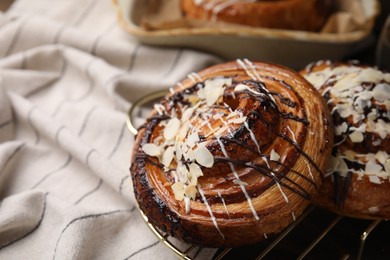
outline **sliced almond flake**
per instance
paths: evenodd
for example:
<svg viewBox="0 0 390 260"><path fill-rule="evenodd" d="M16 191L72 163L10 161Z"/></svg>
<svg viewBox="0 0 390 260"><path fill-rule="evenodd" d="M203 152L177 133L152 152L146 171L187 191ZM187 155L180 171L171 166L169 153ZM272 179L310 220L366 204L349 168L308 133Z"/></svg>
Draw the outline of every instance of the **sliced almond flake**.
<svg viewBox="0 0 390 260"><path fill-rule="evenodd" d="M237 179L236 179L232 181L234 182L233 183L237 185L247 186L249 184L247 183Z"/></svg>
<svg viewBox="0 0 390 260"><path fill-rule="evenodd" d="M350 140L354 143L359 143L363 141L364 139L363 133L358 131L356 131L352 132L349 136Z"/></svg>
<svg viewBox="0 0 390 260"><path fill-rule="evenodd" d="M152 143L147 143L142 146L142 149L145 153L146 154L150 156L159 156L161 155L161 151L160 147Z"/></svg>
<svg viewBox="0 0 390 260"><path fill-rule="evenodd" d="M239 115L237 111L233 111L235 112L231 112L226 118L227 119L234 117L240 116Z"/></svg>
<svg viewBox="0 0 390 260"><path fill-rule="evenodd" d="M228 120L228 123L239 124L240 124L246 121L247 117L245 116L242 117L231 119Z"/></svg>
<svg viewBox="0 0 390 260"><path fill-rule="evenodd" d="M361 124L357 127L352 126L351 125L350 130L354 131L358 131L364 133L366 130L366 125L367 124L363 123Z"/></svg>
<svg viewBox="0 0 390 260"><path fill-rule="evenodd" d="M201 165L205 167L210 168L213 166L214 162L214 158L210 151L209 151L205 145L198 144L197 148L194 151L194 155L197 162Z"/></svg>
<svg viewBox="0 0 390 260"><path fill-rule="evenodd" d="M184 155L185 160L194 161L195 161L195 157L194 153L192 149L187 149L189 150L185 152Z"/></svg>
<svg viewBox="0 0 390 260"><path fill-rule="evenodd" d="M188 108L183 112L181 120L183 124L185 122L189 119L190 119L194 112L194 108L190 107L191 108Z"/></svg>
<svg viewBox="0 0 390 260"><path fill-rule="evenodd" d="M159 137L156 137L153 141L154 144L158 146L163 142L163 137L161 136L157 136Z"/></svg>
<svg viewBox="0 0 390 260"><path fill-rule="evenodd" d="M215 79L207 80L205 82L205 88L204 86L205 98L208 106L209 106L213 105L219 98L223 93L224 89L224 85L230 85L232 81L231 77L230 79L222 78L213 78Z"/></svg>
<svg viewBox="0 0 390 260"><path fill-rule="evenodd" d="M186 142L187 145L192 148L195 144L197 144L200 140L199 136L197 132L194 132L189 135L188 136Z"/></svg>
<svg viewBox="0 0 390 260"><path fill-rule="evenodd" d="M185 190L185 195L191 199L194 200L196 199L197 189L195 186L191 185L190 185L186 187Z"/></svg>
<svg viewBox="0 0 390 260"><path fill-rule="evenodd" d="M380 170L381 171L382 170L382 166L381 165L371 161L370 161L366 163L365 170L367 174L374 175L378 174Z"/></svg>
<svg viewBox="0 0 390 260"><path fill-rule="evenodd" d="M388 175L390 175L390 158L388 159L387 159L384 165L385 170Z"/></svg>
<svg viewBox="0 0 390 260"><path fill-rule="evenodd" d="M183 141L186 137L188 133L189 125L190 124L186 123L184 124L180 127L179 132L175 139L177 140L175 141Z"/></svg>
<svg viewBox="0 0 390 260"><path fill-rule="evenodd" d="M386 151L378 151L375 155L375 159L383 165L384 165L387 159L389 159L389 153L388 155Z"/></svg>
<svg viewBox="0 0 390 260"><path fill-rule="evenodd" d="M368 176L370 181L371 182L377 184L381 184L381 181L379 177L375 175L370 175Z"/></svg>
<svg viewBox="0 0 390 260"><path fill-rule="evenodd" d="M184 187L183 183L179 182L175 182L177 183L172 184L171 188L174 194L176 200L181 201L184 199L185 190Z"/></svg>
<svg viewBox="0 0 390 260"><path fill-rule="evenodd" d="M376 120L378 116L377 109L372 109L370 113L367 115L367 119L372 121Z"/></svg>
<svg viewBox="0 0 390 260"><path fill-rule="evenodd" d="M175 144L175 150L176 160L179 161L182 159L183 153L183 152L182 148L183 144L179 142Z"/></svg>
<svg viewBox="0 0 390 260"><path fill-rule="evenodd" d="M278 161L280 159L280 155L273 149L272 148L270 155L270 160L273 161Z"/></svg>
<svg viewBox="0 0 390 260"><path fill-rule="evenodd" d="M184 197L185 207L186 214L189 214L190 212L190 198L188 197Z"/></svg>
<svg viewBox="0 0 390 260"><path fill-rule="evenodd" d="M166 126L165 125L164 133L164 137L166 140L170 140L174 139L179 129L181 124L179 119L175 117L171 119L170 119Z"/></svg>
<svg viewBox="0 0 390 260"><path fill-rule="evenodd" d="M335 127L335 133L336 135L340 135L346 132L347 132L348 128L348 124L345 122L344 122L340 125Z"/></svg>
<svg viewBox="0 0 390 260"><path fill-rule="evenodd" d="M378 139L373 142L371 143L375 146L377 146L381 145L382 141L381 139Z"/></svg>
<svg viewBox="0 0 390 260"><path fill-rule="evenodd" d="M189 165L190 173L193 175L197 177L202 176L203 176L203 173L200 167L195 163L192 163Z"/></svg>
<svg viewBox="0 0 390 260"><path fill-rule="evenodd" d="M348 105L347 106L343 105L338 105L337 108L338 113L339 113L342 118L347 118L353 114L353 112L352 108Z"/></svg>
<svg viewBox="0 0 390 260"><path fill-rule="evenodd" d="M164 152L162 158L162 164L168 168L171 163L173 159L174 155L174 148L173 146L169 146Z"/></svg>
<svg viewBox="0 0 390 260"><path fill-rule="evenodd" d="M375 124L374 132L378 133L378 135L382 138L380 139L385 139L386 137L390 132L390 123L386 123L384 120L380 119L379 118Z"/></svg>
<svg viewBox="0 0 390 260"><path fill-rule="evenodd" d="M176 169L179 179L180 182L185 183L188 181L189 173L189 172L186 167L183 163L179 162L177 167Z"/></svg>
<svg viewBox="0 0 390 260"><path fill-rule="evenodd" d="M189 178L189 182L186 183L189 185L191 185L196 186L198 182L197 179L198 181L198 177L193 175L192 176L190 172Z"/></svg>
<svg viewBox="0 0 390 260"><path fill-rule="evenodd" d="M381 83L381 84L376 85L372 92L373 98L380 102L383 102L390 99L390 85L385 83Z"/></svg>
<svg viewBox="0 0 390 260"><path fill-rule="evenodd" d="M349 170L349 169L343 158L339 157L338 156L337 172L341 175L339 176L346 177Z"/></svg>

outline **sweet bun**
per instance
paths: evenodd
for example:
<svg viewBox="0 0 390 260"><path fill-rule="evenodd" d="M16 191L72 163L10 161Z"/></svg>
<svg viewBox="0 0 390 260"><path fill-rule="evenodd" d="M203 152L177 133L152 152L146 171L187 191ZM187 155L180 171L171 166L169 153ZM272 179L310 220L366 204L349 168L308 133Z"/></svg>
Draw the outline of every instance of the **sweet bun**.
<svg viewBox="0 0 390 260"><path fill-rule="evenodd" d="M335 134L335 143L327 176L322 187L316 203L335 212L353 217L370 219L377 218L390 218L390 110L390 73L386 73L374 68L353 63L332 63L328 61L320 61L309 65L301 72L322 94L326 100L333 117Z"/></svg>
<svg viewBox="0 0 390 260"><path fill-rule="evenodd" d="M190 75L180 83L161 101L139 130L133 150L131 172L135 195L140 208L146 215L151 223L172 236L192 243L213 247L229 247L255 243L264 239L268 236L279 232L295 220L306 208L322 182L323 172L326 168L333 143L333 136L329 111L318 92L298 73L280 66L246 60L238 61L217 65Z"/></svg>
<svg viewBox="0 0 390 260"><path fill-rule="evenodd" d="M321 29L328 15L331 8L331 4L332 0L270 0L266 1L244 0L181 0L181 8L185 16L190 19L205 20L213 22L218 21L237 24L259 27L298 30L317 31Z"/></svg>

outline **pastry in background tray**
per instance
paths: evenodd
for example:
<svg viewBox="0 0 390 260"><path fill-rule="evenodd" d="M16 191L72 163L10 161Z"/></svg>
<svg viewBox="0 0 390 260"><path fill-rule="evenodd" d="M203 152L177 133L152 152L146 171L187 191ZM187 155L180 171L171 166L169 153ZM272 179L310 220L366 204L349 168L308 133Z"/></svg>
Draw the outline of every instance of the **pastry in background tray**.
<svg viewBox="0 0 390 260"><path fill-rule="evenodd" d="M377 69L353 63L332 63L328 61L320 61L309 65L301 72L322 94L326 100L333 116L335 136L335 143L331 162L328 173L317 200L317 203L333 211L349 216L361 218L390 218L390 73L386 73Z"/></svg>
<svg viewBox="0 0 390 260"><path fill-rule="evenodd" d="M234 62L217 65L189 75L158 104L139 131L133 149L131 172L135 194L140 208L146 215L151 223L170 235L186 241L211 247L230 247L256 243L282 230L300 216L318 190L328 163L333 143L333 135L330 114L320 94L298 73L280 66L246 60L238 60Z"/></svg>
<svg viewBox="0 0 390 260"><path fill-rule="evenodd" d="M237 24L259 27L285 29L295 30L318 31L322 28L330 12L332 0L267 0L265 1L259 0L180 0L183 13L187 18L192 19L213 21L219 21Z"/></svg>

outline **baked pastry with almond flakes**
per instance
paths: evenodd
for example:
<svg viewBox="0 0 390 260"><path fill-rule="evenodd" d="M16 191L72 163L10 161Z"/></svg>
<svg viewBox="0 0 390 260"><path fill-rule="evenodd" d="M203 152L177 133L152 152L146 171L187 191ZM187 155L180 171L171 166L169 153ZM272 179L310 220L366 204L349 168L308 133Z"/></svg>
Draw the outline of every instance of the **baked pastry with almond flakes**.
<svg viewBox="0 0 390 260"><path fill-rule="evenodd" d="M329 61L320 61L309 65L301 72L322 94L326 100L333 117L335 137L335 143L328 172L316 203L326 208L344 215L360 218L390 218L390 74L368 66L360 65L355 62L347 63L333 63Z"/></svg>
<svg viewBox="0 0 390 260"><path fill-rule="evenodd" d="M139 131L133 149L131 172L135 195L140 208L146 215L151 223L170 235L188 242L211 247L231 247L256 243L282 230L300 216L318 190L327 166L333 142L333 135L330 114L320 94L299 74L282 66L250 61L245 59L214 66L190 75L175 87L155 108Z"/></svg>

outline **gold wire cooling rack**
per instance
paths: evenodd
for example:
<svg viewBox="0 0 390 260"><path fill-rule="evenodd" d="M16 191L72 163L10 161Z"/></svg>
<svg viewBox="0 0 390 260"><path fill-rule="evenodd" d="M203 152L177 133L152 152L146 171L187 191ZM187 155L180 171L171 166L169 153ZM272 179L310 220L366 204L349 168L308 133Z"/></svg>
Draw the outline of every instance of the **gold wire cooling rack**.
<svg viewBox="0 0 390 260"><path fill-rule="evenodd" d="M345 260L354 259L360 260L365 259L390 259L390 222L382 220L365 220L355 219L331 213L311 205L295 222L288 227L281 233L258 244L239 248L222 248L217 250L213 259L217 260L238 258L247 259L337 259L341 259ZM151 109L150 104L159 99L167 94L167 90L161 90L144 96L133 103L128 112L126 120L129 131L135 135L138 133L134 118L139 117L146 117L139 113L147 108ZM180 258L188 260L196 258L193 251L198 247L195 245L189 245L184 249L175 245L174 238L163 232L149 222L147 216L140 210L139 210L142 217L149 228L160 241L162 243Z"/></svg>

